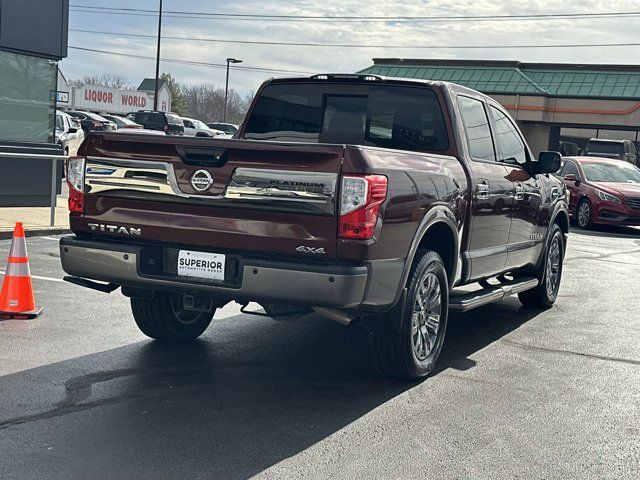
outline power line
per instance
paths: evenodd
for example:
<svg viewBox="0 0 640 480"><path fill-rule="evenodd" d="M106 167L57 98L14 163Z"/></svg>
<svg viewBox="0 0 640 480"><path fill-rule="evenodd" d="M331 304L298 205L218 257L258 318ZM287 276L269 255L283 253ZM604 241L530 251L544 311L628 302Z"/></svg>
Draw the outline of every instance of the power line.
<svg viewBox="0 0 640 480"><path fill-rule="evenodd" d="M163 39L196 41L216 43L245 44L260 45L283 46L333 47L346 48L382 48L405 49L486 49L503 48L507 49L512 48L568 48L591 47L609 47L640 46L640 43L607 43L573 44L537 45L391 45L387 44L373 45L351 44L316 43L294 42L257 41L245 40L234 40L211 38L187 37L163 36ZM98 31L78 29L68 29L71 31L82 33L147 38L157 38L153 35Z"/></svg>
<svg viewBox="0 0 640 480"><path fill-rule="evenodd" d="M296 42L255 41L247 40L233 40L213 38L183 37L169 36L164 35L163 39L207 42L214 43L240 44L282 46L319 47L356 48L413 49L507 49L530 48L571 48L594 47L615 47L640 46L640 43L601 43L577 44L533 45L391 45L385 44L373 45L351 44L314 43ZM128 37L147 38L157 38L153 35L128 33L99 31L79 29L68 29L74 32Z"/></svg>
<svg viewBox="0 0 640 480"><path fill-rule="evenodd" d="M505 15L417 16L364 16L342 15L338 16L320 15L277 15L257 14L217 13L197 11L164 10L163 15L168 17L210 19L265 21L310 21L346 23L355 22L443 22L447 23L467 21L518 21L541 20L582 19L615 18L640 16L640 11L622 12L566 13ZM83 13L96 13L141 16L157 16L157 11L148 9L104 7L76 4L70 4L71 10Z"/></svg>
<svg viewBox="0 0 640 480"><path fill-rule="evenodd" d="M155 57L120 52L116 52L82 47L72 46L67 47L70 49L89 52L106 54L125 57L149 60L155 60ZM289 70L284 70L260 67L237 66L239 67L230 67L233 69L259 72L291 74L310 75L315 72L308 72ZM188 65L201 66L226 69L226 64L221 64L205 62L185 60L166 58L162 57L161 61L168 63L172 63Z"/></svg>

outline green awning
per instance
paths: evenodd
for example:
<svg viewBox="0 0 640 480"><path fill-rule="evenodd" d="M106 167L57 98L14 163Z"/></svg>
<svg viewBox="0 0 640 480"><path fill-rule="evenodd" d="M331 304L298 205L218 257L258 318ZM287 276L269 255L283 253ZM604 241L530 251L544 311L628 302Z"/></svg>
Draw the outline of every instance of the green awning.
<svg viewBox="0 0 640 480"><path fill-rule="evenodd" d="M507 94L540 95L564 97L625 99L640 99L640 70L635 68L631 71L613 71L610 66L605 71L589 70L582 67L574 69L566 68L553 69L549 68L528 68L522 65L504 66L452 65L456 61L432 62L422 60L415 64L405 60L398 63L377 63L357 73L397 77L454 82L488 94Z"/></svg>

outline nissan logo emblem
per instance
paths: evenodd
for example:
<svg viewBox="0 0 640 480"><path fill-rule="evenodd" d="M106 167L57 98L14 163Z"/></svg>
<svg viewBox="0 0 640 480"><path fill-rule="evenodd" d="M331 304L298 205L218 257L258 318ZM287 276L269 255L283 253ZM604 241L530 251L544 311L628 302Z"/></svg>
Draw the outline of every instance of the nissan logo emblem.
<svg viewBox="0 0 640 480"><path fill-rule="evenodd" d="M203 192L209 189L213 185L213 181L212 177L208 171L200 169L200 170L195 171L191 178L190 182L192 186L195 190L199 192Z"/></svg>

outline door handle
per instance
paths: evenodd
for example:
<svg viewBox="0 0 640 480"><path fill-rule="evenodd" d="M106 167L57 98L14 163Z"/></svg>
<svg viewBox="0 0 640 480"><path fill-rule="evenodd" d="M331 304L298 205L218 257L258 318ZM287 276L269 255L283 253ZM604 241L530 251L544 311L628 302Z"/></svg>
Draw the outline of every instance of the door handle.
<svg viewBox="0 0 640 480"><path fill-rule="evenodd" d="M521 184L517 184L515 188L515 200L523 200L525 195L524 194L524 189Z"/></svg>
<svg viewBox="0 0 640 480"><path fill-rule="evenodd" d="M479 199L489 199L490 197L490 188L488 182L484 181L482 182L477 184L476 187L476 198Z"/></svg>

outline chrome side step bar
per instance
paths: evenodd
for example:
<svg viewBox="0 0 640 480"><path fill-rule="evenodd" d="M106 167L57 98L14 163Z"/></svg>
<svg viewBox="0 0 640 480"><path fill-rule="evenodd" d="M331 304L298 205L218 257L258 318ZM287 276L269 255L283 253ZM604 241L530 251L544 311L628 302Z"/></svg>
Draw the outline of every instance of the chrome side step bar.
<svg viewBox="0 0 640 480"><path fill-rule="evenodd" d="M503 283L476 291L456 293L455 290L451 292L449 303L450 310L455 311L467 311L481 306L490 303L501 300L508 296L515 294L537 287L539 283L538 279L533 277L529 277Z"/></svg>

